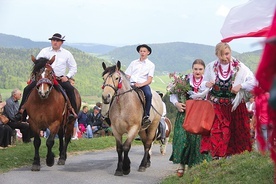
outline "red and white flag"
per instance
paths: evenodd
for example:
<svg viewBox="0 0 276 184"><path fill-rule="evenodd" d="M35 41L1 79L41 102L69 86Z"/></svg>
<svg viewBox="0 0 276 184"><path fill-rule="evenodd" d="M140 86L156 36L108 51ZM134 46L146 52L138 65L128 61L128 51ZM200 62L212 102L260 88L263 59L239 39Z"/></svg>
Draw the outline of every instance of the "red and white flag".
<svg viewBox="0 0 276 184"><path fill-rule="evenodd" d="M223 38L221 41L224 42L229 42L234 39L238 38L249 37L263 37L267 36L267 33L270 28L271 23L275 10L276 4L276 0L250 0L246 3L232 8L227 16L223 25L220 32Z"/></svg>

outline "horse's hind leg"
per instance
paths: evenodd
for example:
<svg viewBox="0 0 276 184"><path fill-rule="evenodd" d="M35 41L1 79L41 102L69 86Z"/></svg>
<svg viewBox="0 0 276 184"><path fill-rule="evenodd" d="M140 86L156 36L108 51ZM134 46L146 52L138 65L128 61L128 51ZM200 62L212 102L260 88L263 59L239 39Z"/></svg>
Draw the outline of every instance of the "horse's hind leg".
<svg viewBox="0 0 276 184"><path fill-rule="evenodd" d="M138 171L141 172L145 172L145 171L148 166L149 168L151 164L149 151L150 151L152 143L153 140L152 140L148 138L146 138L150 140L142 140L144 145L144 156L139 167Z"/></svg>
<svg viewBox="0 0 276 184"><path fill-rule="evenodd" d="M39 149L41 144L41 140L39 135L35 134L34 139L33 145L34 145L35 150L35 154L34 159L31 170L34 171L40 171L41 166L40 163Z"/></svg>
<svg viewBox="0 0 276 184"><path fill-rule="evenodd" d="M53 152L52 153L52 148L54 144L54 140L56 135L51 132L50 135L47 140L46 143L48 149L46 158L46 162L47 166L51 167L52 166L54 165L54 158L55 156Z"/></svg>

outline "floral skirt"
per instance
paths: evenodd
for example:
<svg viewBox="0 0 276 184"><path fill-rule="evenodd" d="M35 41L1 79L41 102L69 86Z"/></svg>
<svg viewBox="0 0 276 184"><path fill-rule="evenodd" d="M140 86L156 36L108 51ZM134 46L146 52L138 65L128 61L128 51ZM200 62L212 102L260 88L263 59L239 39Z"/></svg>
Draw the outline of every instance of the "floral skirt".
<svg viewBox="0 0 276 184"><path fill-rule="evenodd" d="M184 118L185 118L185 113L182 113L178 112L174 126L174 132L172 146L172 154L169 160L176 164L180 164L187 165L190 167L194 165L198 164L205 160L210 161L212 157L208 154L201 154L200 151L200 146L201 136L192 134L184 130L182 126Z"/></svg>
<svg viewBox="0 0 276 184"><path fill-rule="evenodd" d="M252 147L250 137L250 123L245 103L241 103L235 111L231 112L232 104L228 105L214 104L215 114L214 124L213 125L209 136L202 136L201 144L200 153L210 152L213 157L217 156L219 157L223 157L235 154L243 153L241 152L246 151L251 151Z"/></svg>

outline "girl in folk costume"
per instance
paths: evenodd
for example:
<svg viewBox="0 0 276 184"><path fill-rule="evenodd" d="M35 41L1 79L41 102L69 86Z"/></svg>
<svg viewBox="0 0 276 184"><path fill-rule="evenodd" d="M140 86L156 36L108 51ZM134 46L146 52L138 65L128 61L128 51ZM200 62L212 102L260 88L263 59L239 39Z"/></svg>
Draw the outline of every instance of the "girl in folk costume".
<svg viewBox="0 0 276 184"><path fill-rule="evenodd" d="M188 165L188 167L192 167L192 166L200 163L204 160L211 160L211 157L207 154L200 154L200 144L201 136L192 134L184 130L182 126L185 116L185 101L190 98L189 94L196 93L200 91L204 90L201 84L203 80L203 76L205 64L201 59L197 59L193 62L192 67L193 73L184 77L180 76L172 75L170 73L170 77L174 77L173 84L168 86L168 90L170 94L170 102L174 104L178 111L175 122L174 126L173 149L172 154L169 160L175 164L179 164L177 171L177 176L182 177L184 173L185 165Z"/></svg>
<svg viewBox="0 0 276 184"><path fill-rule="evenodd" d="M252 90L255 84L255 79L253 74L248 67L233 57L231 55L231 47L226 43L221 42L216 45L216 55L218 59L208 64L206 68L204 78L206 87L210 88L207 99L213 102L215 113L215 119L209 136L202 136L200 153L210 152L213 158L226 157L234 154L238 154L246 150L251 151L252 147L250 140L250 127L248 114L244 99L246 93Z"/></svg>

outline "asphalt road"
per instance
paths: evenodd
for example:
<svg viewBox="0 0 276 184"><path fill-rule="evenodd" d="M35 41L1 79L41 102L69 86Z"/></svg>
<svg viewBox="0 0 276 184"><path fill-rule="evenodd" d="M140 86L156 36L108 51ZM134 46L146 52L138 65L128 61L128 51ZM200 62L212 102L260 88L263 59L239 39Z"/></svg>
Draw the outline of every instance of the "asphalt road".
<svg viewBox="0 0 276 184"><path fill-rule="evenodd" d="M131 162L131 171L129 175L119 176L114 176L117 164L117 154L115 148L99 151L83 153L68 156L65 166L56 165L49 167L45 165L44 160L40 171L36 172L31 171L31 165L26 167L18 168L6 173L0 174L0 184L51 184L49 183L58 184L110 184L121 184L125 183L138 184L142 183L153 184L160 183L166 176L174 174L177 166L173 164L169 160L172 148L171 143L167 147L167 154L163 156L160 153L158 144L154 144L151 159L151 166L144 172L139 172L137 171L143 156L143 146L132 146L129 155Z"/></svg>

